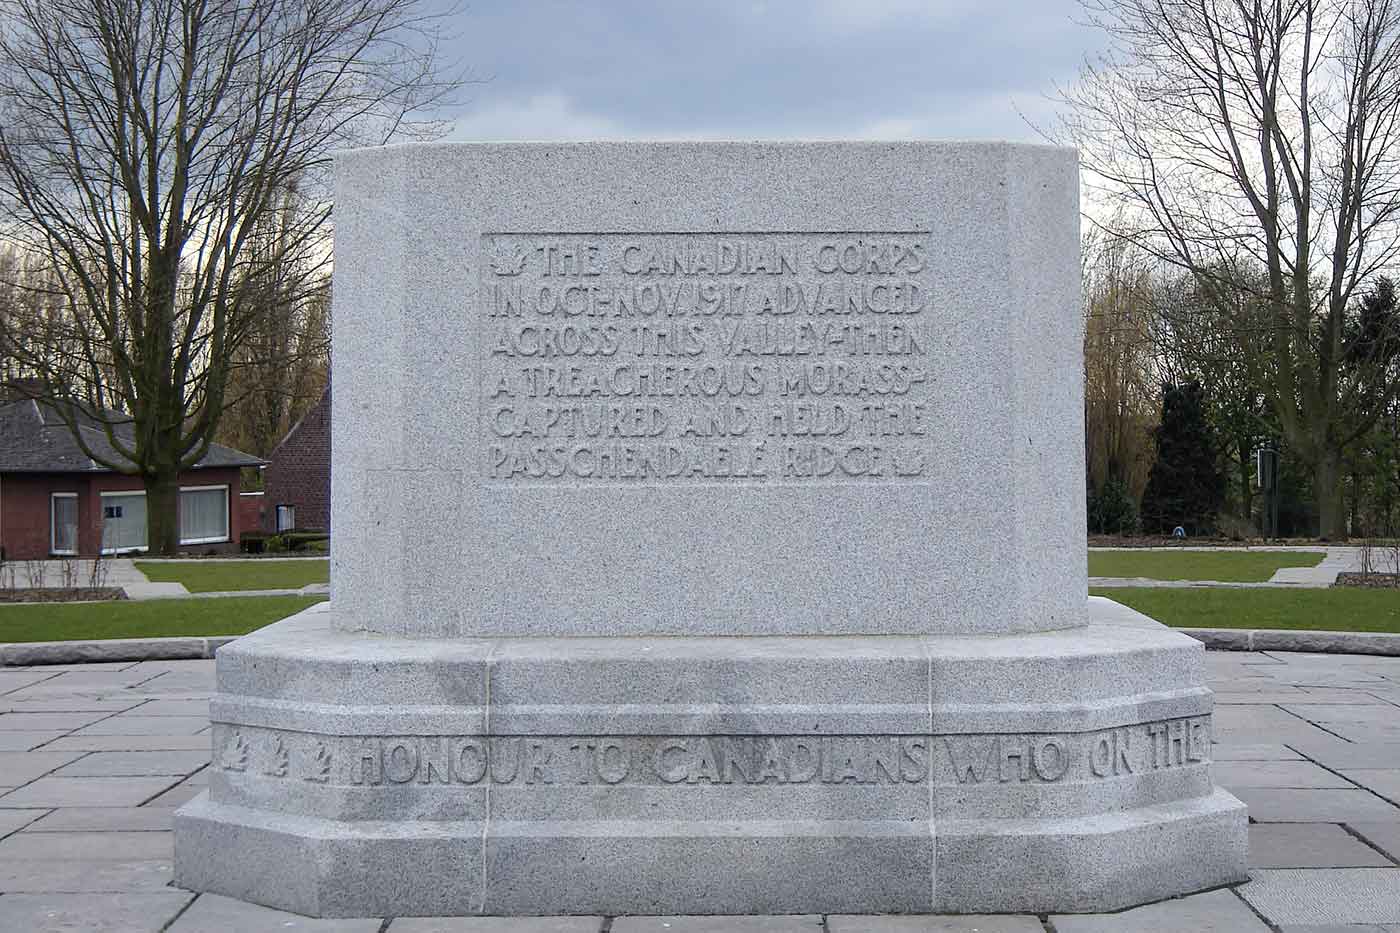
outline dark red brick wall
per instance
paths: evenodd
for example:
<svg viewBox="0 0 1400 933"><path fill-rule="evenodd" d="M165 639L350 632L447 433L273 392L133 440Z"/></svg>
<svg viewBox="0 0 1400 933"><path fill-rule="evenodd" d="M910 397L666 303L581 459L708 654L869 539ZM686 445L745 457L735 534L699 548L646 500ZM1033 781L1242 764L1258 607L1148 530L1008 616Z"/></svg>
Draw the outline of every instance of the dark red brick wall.
<svg viewBox="0 0 1400 933"><path fill-rule="evenodd" d="M265 471L264 530L276 531L276 506L291 505L296 508L296 524L299 529L330 531L330 496L331 391L329 387L319 401L282 441L272 453Z"/></svg>
<svg viewBox="0 0 1400 933"><path fill-rule="evenodd" d="M78 493L79 556L89 557L97 553L101 544L101 492L138 491L144 488L139 478L117 474L33 474L7 473L0 476L0 544L8 559L34 559L48 556L50 548L50 495L57 492ZM236 551L243 526L238 505L241 472L236 468L186 471L180 478L181 486L230 486L230 542L218 544L191 545L188 550L195 553Z"/></svg>
<svg viewBox="0 0 1400 933"><path fill-rule="evenodd" d="M264 526L264 505L267 497L261 492L246 492L239 495L237 501L237 508L239 515L239 526L244 532L261 530Z"/></svg>

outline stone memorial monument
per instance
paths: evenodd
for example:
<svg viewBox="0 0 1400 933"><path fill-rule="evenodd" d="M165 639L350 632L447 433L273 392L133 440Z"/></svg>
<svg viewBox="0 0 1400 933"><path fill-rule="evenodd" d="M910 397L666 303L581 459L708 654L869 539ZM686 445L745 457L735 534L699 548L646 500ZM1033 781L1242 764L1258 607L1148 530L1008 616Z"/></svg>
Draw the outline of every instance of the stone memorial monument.
<svg viewBox="0 0 1400 933"><path fill-rule="evenodd" d="M176 883L316 916L681 913L1104 911L1245 878L1246 810L1210 779L1212 702L1199 643L1106 600L1086 599L1077 157L1071 150L995 143L437 144L350 152L338 160L334 288L333 599L220 650L209 791L176 814Z"/></svg>

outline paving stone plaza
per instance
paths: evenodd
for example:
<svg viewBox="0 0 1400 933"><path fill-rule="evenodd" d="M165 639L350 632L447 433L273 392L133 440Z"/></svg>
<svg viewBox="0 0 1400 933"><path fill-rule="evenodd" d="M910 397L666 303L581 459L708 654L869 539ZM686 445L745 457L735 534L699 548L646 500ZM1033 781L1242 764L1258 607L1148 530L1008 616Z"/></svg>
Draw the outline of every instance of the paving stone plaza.
<svg viewBox="0 0 1400 933"><path fill-rule="evenodd" d="M213 689L213 661L115 663L0 670L0 775L7 786L0 799L0 931L90 930L128 933L320 930L407 933L591 933L608 928L615 933L729 931L809 931L1054 933L1261 933L1272 928L1292 933L1400 931L1400 657L1213 652L1206 656L1215 696L1214 779L1250 806L1250 882L1111 915L954 917L580 918L316 920L172 887L172 813L203 788L210 756L208 701Z"/></svg>

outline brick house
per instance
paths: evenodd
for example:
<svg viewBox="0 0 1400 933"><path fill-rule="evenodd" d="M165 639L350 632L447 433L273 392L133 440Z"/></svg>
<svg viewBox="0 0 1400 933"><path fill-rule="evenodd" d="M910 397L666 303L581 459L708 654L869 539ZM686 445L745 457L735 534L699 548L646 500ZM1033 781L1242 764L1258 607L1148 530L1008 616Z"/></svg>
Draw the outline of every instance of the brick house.
<svg viewBox="0 0 1400 933"><path fill-rule="evenodd" d="M140 478L109 470L86 456L58 414L30 399L0 402L0 550L6 559L36 559L54 556L89 556L145 550L146 544L146 497ZM262 465L258 458L215 444L199 464L180 476L181 547L194 551L237 551L241 528L238 505L241 467ZM95 420L80 429L89 448L105 458L117 459L101 426ZM131 426L117 425L117 436L130 436Z"/></svg>
<svg viewBox="0 0 1400 933"><path fill-rule="evenodd" d="M271 453L264 474L265 485L263 522L265 531L312 530L330 532L331 394L329 385L316 404L288 433Z"/></svg>

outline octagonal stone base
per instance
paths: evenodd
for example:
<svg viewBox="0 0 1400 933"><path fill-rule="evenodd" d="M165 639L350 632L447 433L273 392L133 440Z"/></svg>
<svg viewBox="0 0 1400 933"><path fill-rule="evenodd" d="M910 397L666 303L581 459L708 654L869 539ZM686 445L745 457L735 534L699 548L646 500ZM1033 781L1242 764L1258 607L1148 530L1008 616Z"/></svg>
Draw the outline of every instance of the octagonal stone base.
<svg viewBox="0 0 1400 933"><path fill-rule="evenodd" d="M176 882L182 886L326 917L501 914L910 913L1103 911L1246 879L1246 814L1242 803L1212 785L1209 769L1212 696L1204 684L1201 645L1119 605L1094 598L1088 627L1033 635L956 637L632 638L407 640L336 631L325 604L228 645L218 655L219 692L212 704L214 755L209 791L176 814Z"/></svg>

